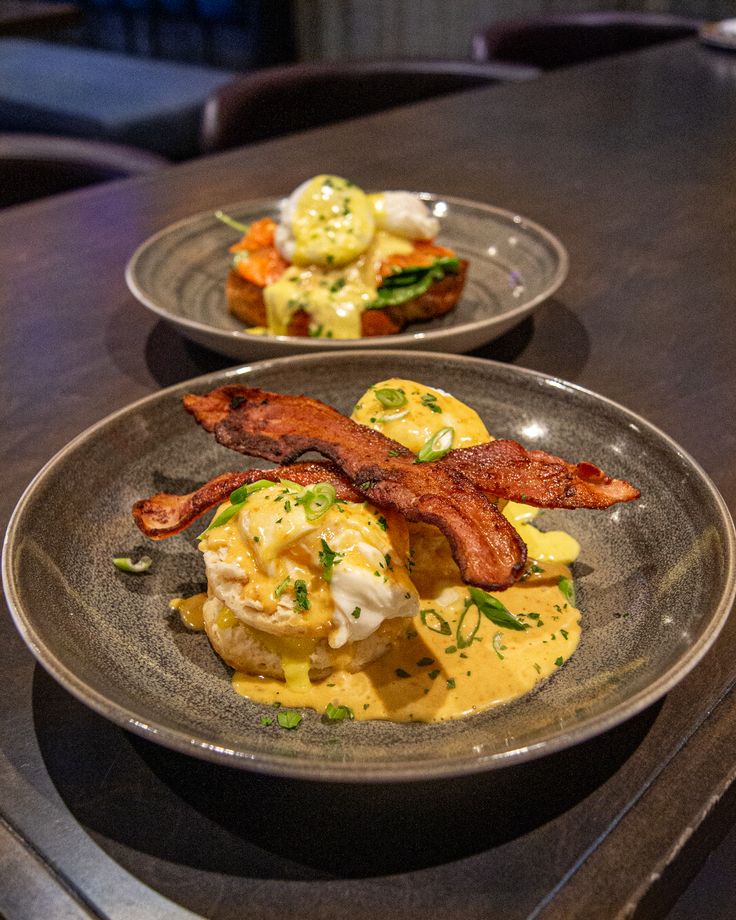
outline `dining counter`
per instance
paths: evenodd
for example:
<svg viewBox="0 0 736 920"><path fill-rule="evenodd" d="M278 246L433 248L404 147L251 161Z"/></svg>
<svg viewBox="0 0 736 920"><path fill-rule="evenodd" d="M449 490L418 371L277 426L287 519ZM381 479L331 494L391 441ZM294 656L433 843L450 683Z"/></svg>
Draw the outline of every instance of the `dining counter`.
<svg viewBox="0 0 736 920"><path fill-rule="evenodd" d="M466 92L186 163L149 177L114 182L0 212L0 362L3 477L0 517L3 529L27 483L52 455L97 420L159 389L233 363L183 338L133 299L124 281L125 264L140 242L176 220L232 202L285 194L310 175L326 172L347 176L363 187L426 190L493 204L541 223L561 239L571 258L568 280L533 316L473 354L558 376L622 404L664 430L707 471L732 511L736 508L736 347L734 325L736 197L736 56L685 41L551 73L536 80ZM70 695L35 663L3 606L0 628L3 687L0 710L0 914L11 918L257 918L261 920L434 917L460 919L663 917L736 818L736 619L730 618L704 660L659 702L608 732L573 748L511 767L465 777L403 784L319 783L234 770L160 747L109 722Z"/></svg>

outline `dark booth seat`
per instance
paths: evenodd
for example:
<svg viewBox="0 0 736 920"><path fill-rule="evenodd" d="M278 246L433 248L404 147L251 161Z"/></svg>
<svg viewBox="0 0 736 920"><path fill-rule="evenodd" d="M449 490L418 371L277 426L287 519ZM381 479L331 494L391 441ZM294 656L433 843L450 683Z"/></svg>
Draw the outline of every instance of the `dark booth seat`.
<svg viewBox="0 0 736 920"><path fill-rule="evenodd" d="M202 147L205 152L214 152L293 132L379 111L448 93L504 81L530 79L539 75L535 68L454 60L393 60L300 64L266 69L242 77L217 89L206 102L202 127Z"/></svg>
<svg viewBox="0 0 736 920"><path fill-rule="evenodd" d="M130 145L153 151L171 159L183 159L197 154L200 121L205 100L218 87L233 79L232 71L134 57L116 53L21 39L0 40L0 131L16 131L82 137Z"/></svg>
<svg viewBox="0 0 736 920"><path fill-rule="evenodd" d="M106 143L40 135L0 134L0 207L15 205L100 182L157 171L169 165L167 160L153 154L128 147Z"/></svg>
<svg viewBox="0 0 736 920"><path fill-rule="evenodd" d="M477 32L472 38L472 56L475 61L510 62L546 69L553 69L681 38L696 34L702 24L701 20L681 16L623 11L603 12L561 13L532 18L498 21Z"/></svg>

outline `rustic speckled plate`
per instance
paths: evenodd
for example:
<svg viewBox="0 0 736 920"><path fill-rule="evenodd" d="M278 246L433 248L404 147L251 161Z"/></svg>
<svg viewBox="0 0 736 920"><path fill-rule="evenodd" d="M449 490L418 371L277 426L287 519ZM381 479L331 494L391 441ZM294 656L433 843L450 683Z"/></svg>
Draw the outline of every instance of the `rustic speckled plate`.
<svg viewBox="0 0 736 920"><path fill-rule="evenodd" d="M40 472L21 499L8 528L3 560L6 592L19 630L43 666L78 698L122 726L172 748L225 764L266 772L325 780L389 780L458 775L528 759L580 742L626 719L661 697L699 661L722 627L734 597L734 528L721 497L698 465L664 434L624 408L566 382L515 367L462 357L386 351L280 359L211 375L159 392L105 419L74 440ZM215 443L180 407L182 394L240 381L278 391L312 394L347 412L368 385L396 374L439 386L476 407L492 432L571 458L588 459L640 486L641 500L603 512L546 512L542 526L564 526L583 546L576 572L579 603L584 615L583 641L570 661L532 694L497 710L443 724L342 723L327 725L307 710L297 731L259 724L264 709L237 696L230 687L229 672L211 650L204 635L186 632L167 608L170 597L202 589L203 570L195 539L202 526L160 543L147 543L134 526L129 512L134 500L161 490L186 492L219 472L238 467L245 460ZM136 578L113 569L112 557L145 552L155 559L149 574Z"/></svg>
<svg viewBox="0 0 736 920"><path fill-rule="evenodd" d="M419 194L440 221L439 243L450 246L471 264L461 300L449 315L430 322L414 324L400 335L344 340L249 334L242 323L228 313L224 287L231 257L228 251L239 235L214 217L214 210L196 215L161 230L138 248L126 268L126 279L131 292L148 308L192 340L237 360L252 360L289 354L353 350L357 347L374 349L401 348L459 353L481 346L520 322L560 286L567 275L568 257L563 245L546 229L518 215L486 205L445 196ZM244 224L263 216L278 217L278 198L222 206L222 210Z"/></svg>

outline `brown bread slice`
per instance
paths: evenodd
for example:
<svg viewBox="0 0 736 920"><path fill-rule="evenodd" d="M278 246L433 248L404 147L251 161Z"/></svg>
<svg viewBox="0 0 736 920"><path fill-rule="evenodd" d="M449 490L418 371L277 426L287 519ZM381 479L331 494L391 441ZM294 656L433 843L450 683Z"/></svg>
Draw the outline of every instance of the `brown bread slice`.
<svg viewBox="0 0 736 920"><path fill-rule="evenodd" d="M397 306L367 310L362 315L362 335L366 337L395 334L401 331L411 322L424 321L445 315L455 307L460 297L465 281L468 265L468 261L460 260L460 271L456 274L448 274L442 279L433 283L424 294ZM266 313L262 288L244 279L236 272L231 269L226 282L226 295L230 312L247 326L266 326ZM291 336L308 336L309 314L300 310L293 315L288 331Z"/></svg>

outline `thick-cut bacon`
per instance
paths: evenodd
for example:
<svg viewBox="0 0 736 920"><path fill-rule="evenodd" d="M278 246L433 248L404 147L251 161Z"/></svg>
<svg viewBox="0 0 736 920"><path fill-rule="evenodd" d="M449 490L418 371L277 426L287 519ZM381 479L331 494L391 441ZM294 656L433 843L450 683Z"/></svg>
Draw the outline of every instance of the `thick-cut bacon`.
<svg viewBox="0 0 736 920"><path fill-rule="evenodd" d="M490 495L543 508L590 509L602 509L618 502L625 502L638 498L641 492L626 481L611 478L596 466L587 462L571 464L560 458L538 450L528 451L514 440L497 440L472 447L454 450L438 462L460 471L480 489Z"/></svg>
<svg viewBox="0 0 736 920"><path fill-rule="evenodd" d="M254 469L221 474L193 492L185 495L159 493L149 498L138 501L133 507L133 516L140 530L151 539L161 539L178 533L211 508L226 500L231 492L243 485L266 479L276 482L284 478L305 486L328 481L335 487L337 499L359 503L365 499L332 464L318 461L291 465L268 470Z"/></svg>
<svg viewBox="0 0 736 920"><path fill-rule="evenodd" d="M183 400L186 408L221 444L242 453L281 463L291 463L306 451L315 450L335 462L364 496L375 504L396 510L409 520L435 524L446 535L465 582L491 590L507 588L523 573L527 547L493 503L458 470L435 463L418 464L410 451L376 431L357 424L325 404L309 398L275 394L236 385L224 387L203 396L189 395Z"/></svg>

